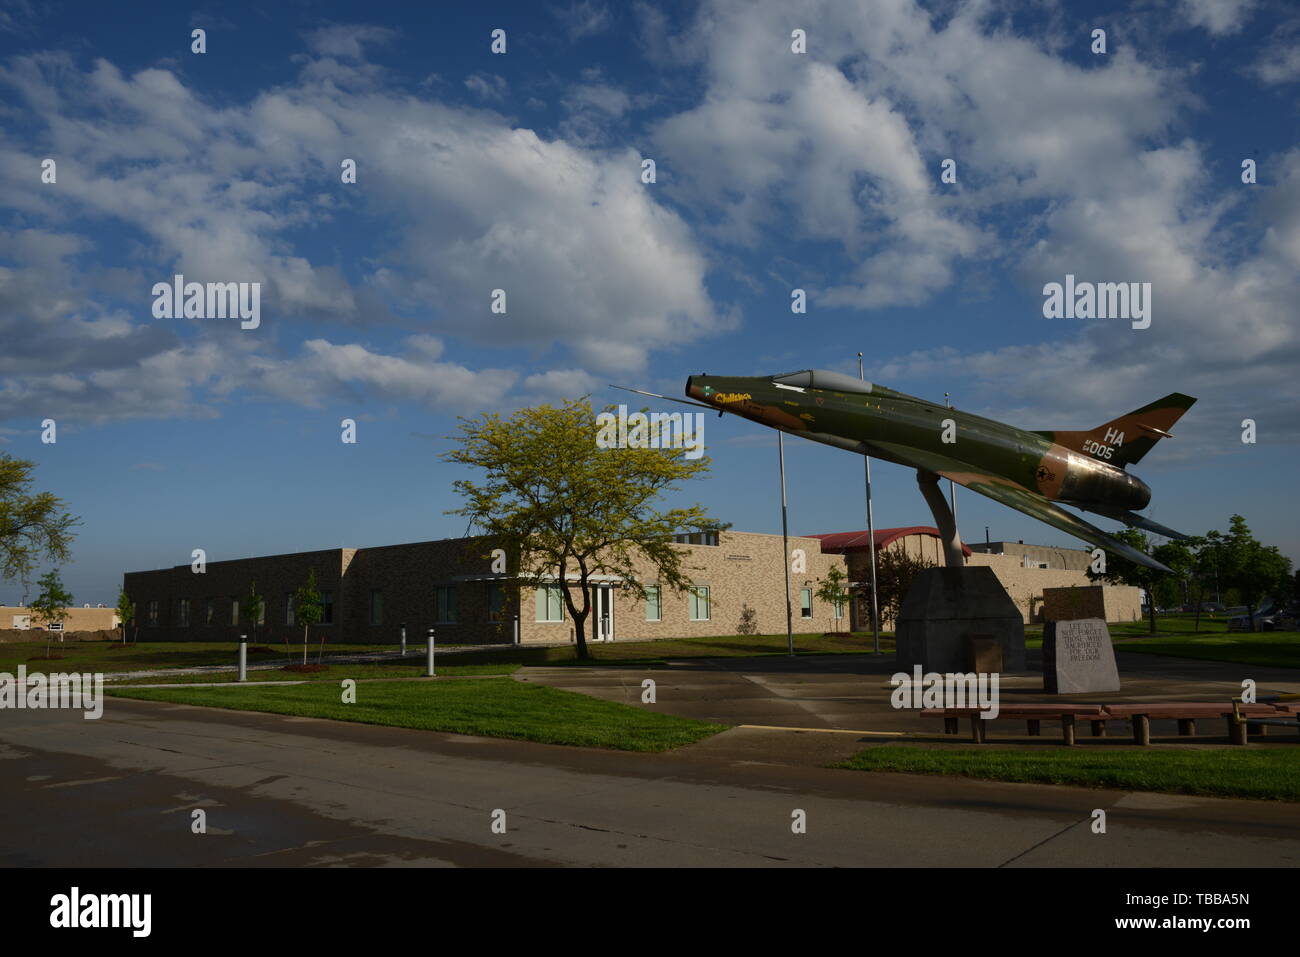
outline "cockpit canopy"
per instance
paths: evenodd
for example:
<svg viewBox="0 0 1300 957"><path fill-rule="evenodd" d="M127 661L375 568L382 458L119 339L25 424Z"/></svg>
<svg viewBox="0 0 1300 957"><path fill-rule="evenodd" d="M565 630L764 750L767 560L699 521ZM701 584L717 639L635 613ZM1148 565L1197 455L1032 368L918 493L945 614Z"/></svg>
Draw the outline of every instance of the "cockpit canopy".
<svg viewBox="0 0 1300 957"><path fill-rule="evenodd" d="M845 374L823 370L805 370L792 373L772 376L771 381L775 383L803 388L809 388L846 393L871 394L872 384Z"/></svg>

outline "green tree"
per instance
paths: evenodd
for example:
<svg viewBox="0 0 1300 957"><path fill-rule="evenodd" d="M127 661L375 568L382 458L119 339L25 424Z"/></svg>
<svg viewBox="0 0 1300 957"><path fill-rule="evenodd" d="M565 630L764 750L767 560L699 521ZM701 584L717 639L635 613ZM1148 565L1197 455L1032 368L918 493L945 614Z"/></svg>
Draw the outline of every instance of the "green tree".
<svg viewBox="0 0 1300 957"><path fill-rule="evenodd" d="M1254 537L1242 516L1234 514L1230 520L1230 528L1222 540L1220 576L1226 586L1237 591L1242 603L1246 605L1252 631L1256 628L1255 613L1263 600L1282 598L1290 589L1291 562L1274 546L1265 546Z"/></svg>
<svg viewBox="0 0 1300 957"><path fill-rule="evenodd" d="M304 638L303 665L307 664L309 626L320 623L323 613L322 597L317 587L316 574L313 566L309 571L307 582L297 590L295 596L295 614L297 622L303 625Z"/></svg>
<svg viewBox="0 0 1300 957"><path fill-rule="evenodd" d="M588 396L519 410L505 419L494 413L460 421L459 446L444 455L448 461L482 470L482 481L462 479L452 484L466 505L448 513L462 515L483 532L482 547L503 550L515 567L511 571L516 587L557 586L575 627L578 658L589 658L585 628L590 615L594 638L599 627L593 611L593 576L617 576L632 597L646 599L645 579L681 592L691 587L684 550L673 543L674 534L687 530L714 530L726 527L711 521L701 506L661 510L655 500L684 480L703 474L710 467L708 458L691 459L687 448L602 448L597 442L606 421L595 414Z"/></svg>
<svg viewBox="0 0 1300 957"><path fill-rule="evenodd" d="M244 601L244 611L247 620L252 627L253 631L254 645L257 640L257 629L264 606L264 599L257 590L256 583L253 579L249 585L249 589Z"/></svg>
<svg viewBox="0 0 1300 957"><path fill-rule="evenodd" d="M25 582L41 557L57 562L67 561L73 535L71 529L81 523L65 510L65 503L51 493L32 493L34 463L0 453L0 579L8 580L17 577Z"/></svg>
<svg viewBox="0 0 1300 957"><path fill-rule="evenodd" d="M51 570L39 579L37 584L41 589L37 597L30 603L33 618L38 622L43 622L47 629L47 658L50 654L50 646L53 634L48 627L55 622L62 622L67 608L74 600L72 595L67 592L60 578L58 568Z"/></svg>
<svg viewBox="0 0 1300 957"><path fill-rule="evenodd" d="M842 609L849 597L849 593L846 587L847 577L842 568L837 564L832 564L825 578L820 580L816 595L819 600L828 604L831 608L831 626L830 631L835 631L835 612Z"/></svg>
<svg viewBox="0 0 1300 957"><path fill-rule="evenodd" d="M119 592L116 608L116 613L119 619L122 630L123 644L126 643L127 630L135 615L135 608L123 587Z"/></svg>
<svg viewBox="0 0 1300 957"><path fill-rule="evenodd" d="M1174 574L1159 574L1153 585L1154 595L1157 604L1164 606L1175 606L1190 601L1191 582L1196 573L1198 539L1171 540L1154 548L1151 553L1154 558L1169 567Z"/></svg>
<svg viewBox="0 0 1300 957"><path fill-rule="evenodd" d="M1137 587L1145 592L1147 601L1150 633L1154 635L1157 631L1156 614L1155 585L1168 574L1142 565L1116 554L1106 552L1104 571L1096 572L1090 565L1086 572L1090 580ZM1136 528L1127 528L1113 534L1115 538L1146 554L1151 554L1151 545L1147 535Z"/></svg>
<svg viewBox="0 0 1300 957"><path fill-rule="evenodd" d="M877 554L877 603L882 620L889 620L895 628L903 602L917 575L927 567L934 567L934 563L922 558L912 556L898 548L881 549Z"/></svg>

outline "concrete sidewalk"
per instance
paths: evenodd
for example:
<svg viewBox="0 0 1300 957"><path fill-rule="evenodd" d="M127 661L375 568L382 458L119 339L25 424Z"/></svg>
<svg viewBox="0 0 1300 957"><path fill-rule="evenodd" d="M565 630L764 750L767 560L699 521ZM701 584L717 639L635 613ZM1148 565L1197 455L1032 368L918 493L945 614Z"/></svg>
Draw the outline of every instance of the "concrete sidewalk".
<svg viewBox="0 0 1300 957"><path fill-rule="evenodd" d="M958 739L943 735L940 720L922 718L914 711L892 708L890 678L897 670L892 653L878 657L867 655L693 659L673 661L666 666L523 667L514 678L681 716L727 724L902 733L919 739L952 744ZM1027 673L1002 675L999 683L1002 706L1029 702L1227 701L1241 693L1243 677L1257 681L1259 695L1300 691L1300 671L1136 654L1118 654L1123 690L1114 693L1062 696L1046 694L1042 689L1040 651L1029 651ZM1227 728L1217 722L1198 729L1198 737L1177 739L1176 721L1152 721L1152 736L1176 740L1167 746L1225 745ZM1023 721L994 723L990 740L1038 746L1056 746L1049 727L1043 737L1028 737ZM1092 739L1085 727L1079 734L1079 745L1124 745L1129 739L1118 722L1110 725L1108 738ZM839 742L819 745L818 752L848 755L865 744L849 735L835 735ZM1296 733L1275 729L1259 742L1296 746ZM656 682L656 704L641 704L642 682L649 677Z"/></svg>

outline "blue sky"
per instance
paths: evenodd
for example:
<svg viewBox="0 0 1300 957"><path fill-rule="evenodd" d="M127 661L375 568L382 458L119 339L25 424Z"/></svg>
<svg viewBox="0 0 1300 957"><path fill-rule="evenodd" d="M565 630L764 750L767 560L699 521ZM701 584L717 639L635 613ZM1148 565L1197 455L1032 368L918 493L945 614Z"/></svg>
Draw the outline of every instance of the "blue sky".
<svg viewBox="0 0 1300 957"><path fill-rule="evenodd" d="M1155 520L1197 534L1240 512L1263 539L1300 559L1300 522L1294 502L1300 415L1296 305L1300 291L1300 12L1282 0L1149 0L1140 4L835 2L453 4L133 4L131 18L100 4L8 4L0 25L0 451L36 461L38 487L57 492L84 521L64 577L79 602L113 602L122 571L187 563L194 547L216 559L342 545L375 545L463 534L449 486L460 473L440 460L457 417L590 393L598 403L626 401L611 381L678 396L689 373L753 375L816 367L855 373L859 350L872 380L1030 428L1088 428L1175 390L1199 397L1176 433L1133 470L1152 485ZM706 418L711 475L682 493L740 529L779 532L775 436L741 420ZM787 444L792 531L809 534L864 526L859 458L794 439ZM261 326L244 331L235 320L153 319L151 286L180 272L189 280L261 282ZM1043 318L1042 286L1070 274L1094 282L1151 282L1152 324ZM958 490L963 537L1079 544L1029 518ZM875 469L878 526L928 523L912 473L880 462ZM357 445L339 442L342 418L358 420ZM791 314L791 289L808 290L808 314ZM507 290L507 315L489 312L492 289ZM40 442L44 418L58 422L57 444ZM342 159L357 161L357 183L340 182ZM191 53L192 29L206 29L207 53ZM1257 421L1258 442L1241 443L1242 419ZM42 159L57 160L57 182L41 183ZM494 28L506 30L506 54L489 51ZM1242 159L1256 160L1257 183L1241 182ZM655 159L657 182L641 183L642 159ZM793 29L806 31L807 53L790 51ZM946 158L956 160L957 183L939 180ZM1096 28L1106 30L1106 53L1090 51ZM0 582L0 603L18 598L18 586Z"/></svg>

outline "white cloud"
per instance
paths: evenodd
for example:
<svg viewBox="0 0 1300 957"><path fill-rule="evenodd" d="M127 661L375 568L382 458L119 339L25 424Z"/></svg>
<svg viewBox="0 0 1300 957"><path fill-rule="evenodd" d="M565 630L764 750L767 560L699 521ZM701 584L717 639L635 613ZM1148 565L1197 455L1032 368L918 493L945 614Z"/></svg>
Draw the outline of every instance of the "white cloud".
<svg viewBox="0 0 1300 957"><path fill-rule="evenodd" d="M58 53L13 58L0 68L0 79L46 127L39 140L0 135L0 167L22 174L0 177L0 203L50 226L0 240L25 251L12 269L0 263L0 301L12 304L2 322L36 321L40 331L0 359L0 370L15 374L0 387L0 416L49 401L99 420L117 415L201 415L237 387L305 402L363 393L454 407L476 396L496 403L521 377L516 371L469 368L442 358L443 341L429 336L407 340L403 354L386 355L347 340L347 329L417 325L486 345L527 346L545 370L551 352L562 369L574 360L600 368L641 369L650 353L711 334L734 321L716 311L704 284L707 262L686 224L639 182L639 157L631 151L594 150L513 127L497 113L465 109L378 88L376 71L362 60L366 46L392 39L388 30L329 26L312 34L299 78L240 104L218 107L206 102L169 70L153 68L127 75L104 59L85 70ZM262 334L232 336L232 329L151 321L149 288L179 272L191 280L262 282ZM117 222L145 237L131 272L101 270L118 288L139 289L126 312L104 308L90 290L68 287L76 255L106 257L70 228L86 217ZM318 262L298 250L294 231L330 227L357 212L384 217L387 227L365 263ZM310 339L295 358L276 357L276 339L291 340L293 319L333 322L335 331ZM29 174L46 154L60 157L58 186L32 191ZM346 156L358 162L358 186L340 184L338 162ZM496 287L508 290L509 314L492 316L488 298ZM588 98L618 109L617 97L604 90Z"/></svg>
<svg viewBox="0 0 1300 957"><path fill-rule="evenodd" d="M554 10L555 15L561 21L570 40L574 41L597 35L604 32L611 26L613 18L607 5L597 0L578 0L563 7Z"/></svg>
<svg viewBox="0 0 1300 957"><path fill-rule="evenodd" d="M503 77L494 74L474 73L465 80L465 87L479 97L486 100L499 101L503 100L508 91L508 83Z"/></svg>
<svg viewBox="0 0 1300 957"><path fill-rule="evenodd" d="M1240 31L1253 13L1256 6L1255 0L1181 0L1181 9L1184 15L1192 25L1204 28L1213 35L1226 35L1235 33Z"/></svg>

